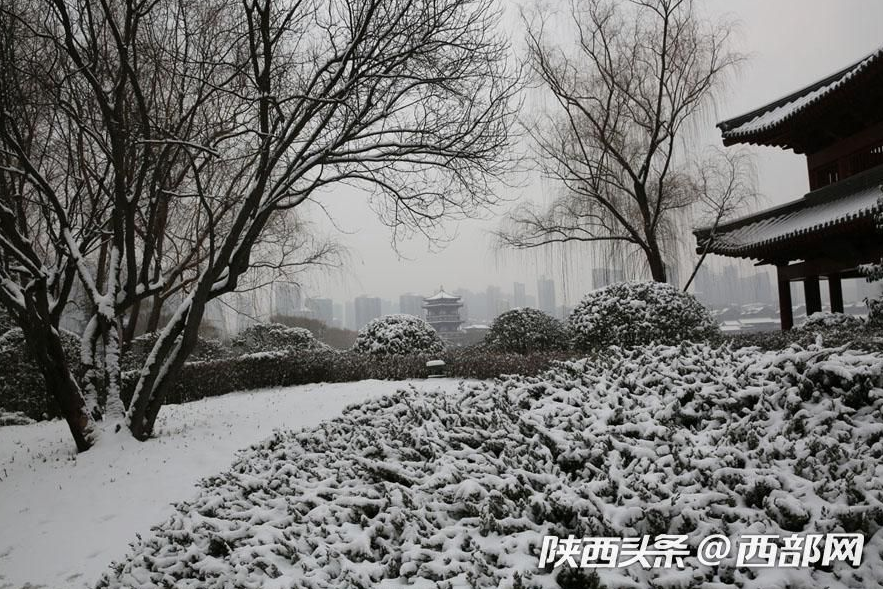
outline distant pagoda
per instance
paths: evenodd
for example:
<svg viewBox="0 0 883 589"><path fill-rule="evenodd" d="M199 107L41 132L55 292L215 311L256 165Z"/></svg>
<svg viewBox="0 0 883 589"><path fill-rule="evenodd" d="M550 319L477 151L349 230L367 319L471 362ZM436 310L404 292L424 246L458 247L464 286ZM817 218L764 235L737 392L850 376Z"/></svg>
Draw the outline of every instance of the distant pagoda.
<svg viewBox="0 0 883 589"><path fill-rule="evenodd" d="M460 326L463 322L460 315L460 310L463 306L461 297L445 292L441 286L439 292L423 300L423 307L426 311L426 321L444 338L450 339L460 335Z"/></svg>

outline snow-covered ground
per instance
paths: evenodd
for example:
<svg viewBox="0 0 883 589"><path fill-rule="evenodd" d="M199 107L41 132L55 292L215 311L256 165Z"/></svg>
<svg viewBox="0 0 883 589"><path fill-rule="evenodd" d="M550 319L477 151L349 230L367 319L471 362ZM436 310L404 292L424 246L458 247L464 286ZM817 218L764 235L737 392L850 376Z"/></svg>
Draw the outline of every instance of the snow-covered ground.
<svg viewBox="0 0 883 589"><path fill-rule="evenodd" d="M60 421L0 428L0 589L92 587L113 560L123 559L137 534L143 535L174 513L172 503L194 497L198 480L229 468L236 451L262 440L278 428L291 429L313 426L340 413L345 406L391 393L409 384L405 382L365 381L355 383L310 385L227 395L188 404L166 406L161 413L155 438L141 444L123 433L105 437L98 447L77 456L66 425ZM457 380L413 381L419 389L456 390Z"/></svg>

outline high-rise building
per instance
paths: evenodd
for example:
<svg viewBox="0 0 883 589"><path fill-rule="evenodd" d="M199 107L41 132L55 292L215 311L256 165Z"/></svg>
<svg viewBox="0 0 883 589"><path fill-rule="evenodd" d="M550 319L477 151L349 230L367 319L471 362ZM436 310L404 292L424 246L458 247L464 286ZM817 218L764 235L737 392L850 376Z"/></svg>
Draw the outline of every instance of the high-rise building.
<svg viewBox="0 0 883 589"><path fill-rule="evenodd" d="M526 287L525 283L515 282L513 285L513 303L514 307L527 307Z"/></svg>
<svg viewBox="0 0 883 589"><path fill-rule="evenodd" d="M420 317L424 317L423 306L423 297L416 294L409 293L400 295L399 300L399 313Z"/></svg>
<svg viewBox="0 0 883 589"><path fill-rule="evenodd" d="M334 303L333 309L334 317L332 322L332 326L338 328L343 328L345 325L344 309L344 305L340 303Z"/></svg>
<svg viewBox="0 0 883 589"><path fill-rule="evenodd" d="M370 321L381 316L381 299L378 297L371 297L363 295L354 299L354 308L356 329L360 329Z"/></svg>
<svg viewBox="0 0 883 589"><path fill-rule="evenodd" d="M556 304L555 285L554 280L543 277L537 280L538 302L539 309L550 315L557 317L559 316L559 311Z"/></svg>
<svg viewBox="0 0 883 589"><path fill-rule="evenodd" d="M356 319L355 309L355 305L354 301L347 301L345 304L345 314L343 326L347 329L354 330L358 330Z"/></svg>
<svg viewBox="0 0 883 589"><path fill-rule="evenodd" d="M487 321L492 321L501 311L501 306L502 296L500 287L494 286L488 286L486 290L486 297Z"/></svg>
<svg viewBox="0 0 883 589"><path fill-rule="evenodd" d="M454 294L460 297L463 304L460 314L463 321L485 321L487 316L486 303L486 293L476 293L469 290L460 288L453 291Z"/></svg>
<svg viewBox="0 0 883 589"><path fill-rule="evenodd" d="M308 298L306 301L306 307L313 313L313 318L317 319L330 326L332 324L334 316L334 304L332 300L327 298Z"/></svg>

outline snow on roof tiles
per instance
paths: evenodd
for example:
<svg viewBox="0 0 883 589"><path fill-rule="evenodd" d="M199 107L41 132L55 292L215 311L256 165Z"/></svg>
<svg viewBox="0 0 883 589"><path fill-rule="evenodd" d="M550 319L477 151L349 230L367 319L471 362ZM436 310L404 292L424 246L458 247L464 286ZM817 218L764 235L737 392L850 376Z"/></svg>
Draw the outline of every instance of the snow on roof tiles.
<svg viewBox="0 0 883 589"><path fill-rule="evenodd" d="M843 86L874 62L883 57L883 48L880 48L858 62L825 79L749 113L717 124L725 139L734 139L770 130L788 120Z"/></svg>
<svg viewBox="0 0 883 589"><path fill-rule="evenodd" d="M429 301L446 300L458 300L462 297L448 293L442 290L436 294L423 300Z"/></svg>
<svg viewBox="0 0 883 589"><path fill-rule="evenodd" d="M727 224L719 228L710 251L728 254L742 254L749 250L809 233L857 219L874 216L883 212L883 167L854 180L857 186L851 190L842 190L843 186L849 184L849 178L839 185L834 185L812 192L800 199ZM703 229L696 232L700 247L705 245L710 229Z"/></svg>

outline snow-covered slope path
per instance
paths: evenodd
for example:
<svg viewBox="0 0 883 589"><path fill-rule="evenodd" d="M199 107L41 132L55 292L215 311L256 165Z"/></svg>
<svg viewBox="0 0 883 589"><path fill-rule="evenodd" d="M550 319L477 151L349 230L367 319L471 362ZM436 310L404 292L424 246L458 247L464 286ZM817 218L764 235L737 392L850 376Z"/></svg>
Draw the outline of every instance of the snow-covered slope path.
<svg viewBox="0 0 883 589"><path fill-rule="evenodd" d="M409 384L405 382L365 381L355 383L311 385L235 394L164 408L157 423L157 437L141 444L123 433L103 439L98 447L77 456L64 421L0 428L0 589L18 589L22 587L73 588L93 585L113 560L122 560L136 534L146 534L152 525L163 522L173 511L171 504L194 496L198 480L229 468L235 452L259 441L278 428L295 429L315 425L340 413L346 405L389 394ZM458 382L453 380L413 381L419 389L457 390Z"/></svg>

